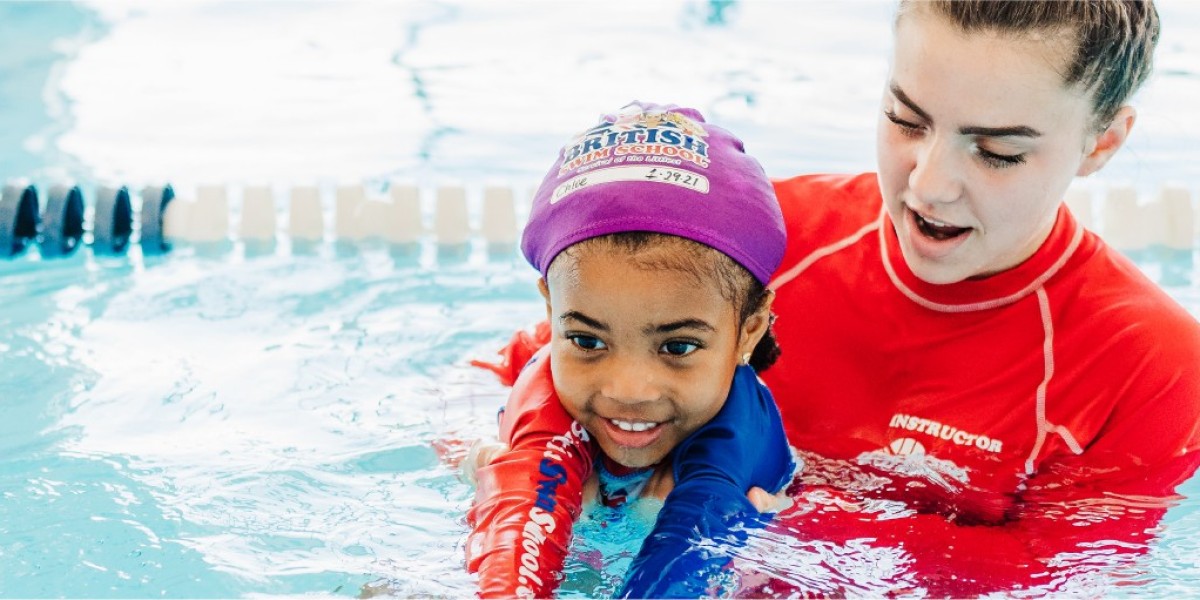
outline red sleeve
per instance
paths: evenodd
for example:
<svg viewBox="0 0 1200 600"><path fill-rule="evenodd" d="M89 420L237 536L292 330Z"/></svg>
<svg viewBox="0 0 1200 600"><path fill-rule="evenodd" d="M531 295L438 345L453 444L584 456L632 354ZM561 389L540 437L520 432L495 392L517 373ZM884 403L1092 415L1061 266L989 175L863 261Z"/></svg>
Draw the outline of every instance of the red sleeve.
<svg viewBox="0 0 1200 600"><path fill-rule="evenodd" d="M501 357L500 362L494 363L472 359L471 365L493 371L500 379L502 384L506 386L513 386L522 370L538 350L549 343L551 336L551 332L548 321L542 321L536 325L532 333L524 330L517 330L507 345L498 352Z"/></svg>
<svg viewBox="0 0 1200 600"><path fill-rule="evenodd" d="M510 447L478 471L475 503L466 516L471 532L467 541L467 571L479 572L479 588L481 597L549 597L558 585L574 521L580 513L583 484L590 475L595 449L585 430L566 413L554 391L549 364L548 349L535 354L532 362L517 378L502 417L500 436Z"/></svg>

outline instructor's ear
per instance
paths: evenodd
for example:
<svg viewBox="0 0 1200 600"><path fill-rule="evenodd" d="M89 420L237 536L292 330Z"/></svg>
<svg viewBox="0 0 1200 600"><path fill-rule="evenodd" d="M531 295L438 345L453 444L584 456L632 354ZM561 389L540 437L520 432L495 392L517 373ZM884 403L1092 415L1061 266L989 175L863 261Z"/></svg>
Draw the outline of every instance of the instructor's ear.
<svg viewBox="0 0 1200 600"><path fill-rule="evenodd" d="M538 289L545 302L546 307L547 319L551 319L551 314L550 293L545 278L539 278L538 283Z"/></svg>
<svg viewBox="0 0 1200 600"><path fill-rule="evenodd" d="M1123 146L1129 135L1136 120L1136 110L1131 106L1125 105L1118 110L1112 122L1101 132L1088 139L1088 144L1085 148L1085 155L1076 175L1082 177L1088 176L1101 169L1116 152Z"/></svg>

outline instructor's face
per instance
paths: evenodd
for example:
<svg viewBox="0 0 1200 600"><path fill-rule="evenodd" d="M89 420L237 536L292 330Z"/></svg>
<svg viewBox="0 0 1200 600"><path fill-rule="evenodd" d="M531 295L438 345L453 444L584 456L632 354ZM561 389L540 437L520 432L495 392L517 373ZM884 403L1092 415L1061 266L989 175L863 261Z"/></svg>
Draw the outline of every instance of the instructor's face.
<svg viewBox="0 0 1200 600"><path fill-rule="evenodd" d="M1098 134L1090 129L1093 117L1089 94L1064 84L1060 74L1066 52L1061 35L1046 39L994 35L987 32L963 33L943 18L918 7L898 21L891 76L884 94L878 134L879 179L885 206L895 226L904 260L918 277L936 285L987 276L1014 267L1030 257L1053 229L1059 204L1073 177L1097 170L1125 138L1121 131ZM1117 119L1128 118L1124 131L1132 124L1132 109L1126 108Z"/></svg>

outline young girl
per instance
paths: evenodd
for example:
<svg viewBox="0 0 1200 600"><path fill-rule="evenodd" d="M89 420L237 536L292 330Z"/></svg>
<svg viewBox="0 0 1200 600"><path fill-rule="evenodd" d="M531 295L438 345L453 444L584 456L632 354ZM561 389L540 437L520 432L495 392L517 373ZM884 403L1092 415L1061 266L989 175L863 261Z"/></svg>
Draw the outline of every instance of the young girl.
<svg viewBox="0 0 1200 600"><path fill-rule="evenodd" d="M757 162L745 154L740 141L690 109L634 103L617 115L609 115L566 145L538 191L521 246L526 257L543 274L538 287L547 304L549 344L522 369L501 419L501 439L510 448L479 459L477 502L469 514L468 569L479 572L482 596L547 596L554 590L584 481L593 476L600 501L612 507L641 494L670 495L675 502L712 515L710 534L758 513L746 498L752 486L777 492L794 469L774 401L754 373L772 364L779 352L770 334L772 294L765 285L782 258L785 244L781 214L770 185Z"/></svg>

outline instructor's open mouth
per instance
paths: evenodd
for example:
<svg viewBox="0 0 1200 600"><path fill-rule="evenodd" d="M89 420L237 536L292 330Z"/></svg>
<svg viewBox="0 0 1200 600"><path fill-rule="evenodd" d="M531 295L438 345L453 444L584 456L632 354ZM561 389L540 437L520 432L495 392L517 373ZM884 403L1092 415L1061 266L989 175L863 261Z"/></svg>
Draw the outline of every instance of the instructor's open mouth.
<svg viewBox="0 0 1200 600"><path fill-rule="evenodd" d="M971 231L971 227L959 227L930 218L924 217L915 211L912 211L917 226L920 232L927 237L941 241L956 238Z"/></svg>

